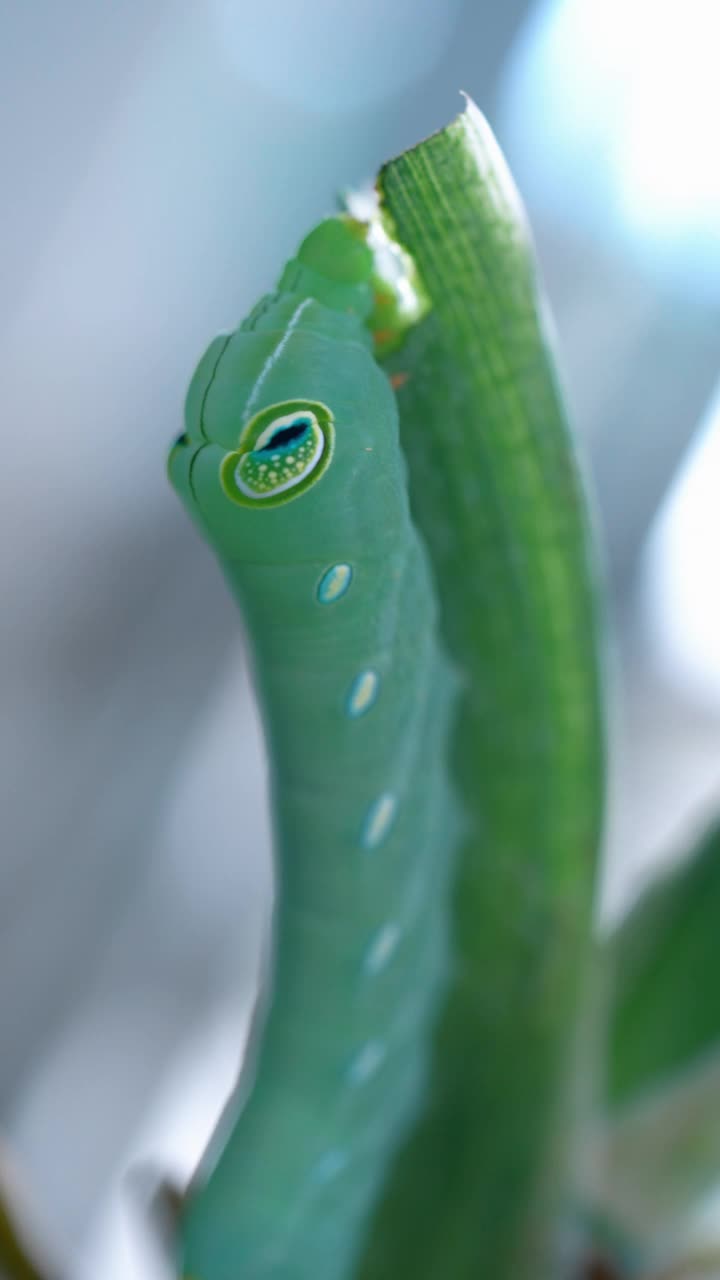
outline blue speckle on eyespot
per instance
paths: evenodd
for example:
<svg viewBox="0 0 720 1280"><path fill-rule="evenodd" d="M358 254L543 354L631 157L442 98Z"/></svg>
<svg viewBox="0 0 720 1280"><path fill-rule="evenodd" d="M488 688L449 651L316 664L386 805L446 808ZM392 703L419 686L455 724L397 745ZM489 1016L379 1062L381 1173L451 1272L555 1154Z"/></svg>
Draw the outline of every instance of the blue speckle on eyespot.
<svg viewBox="0 0 720 1280"><path fill-rule="evenodd" d="M370 850L375 849L385 837L394 819L397 807L397 800L394 794L390 792L384 792L371 804L364 821L361 836L361 842L364 848Z"/></svg>
<svg viewBox="0 0 720 1280"><path fill-rule="evenodd" d="M358 674L351 684L346 703L346 710L348 715L353 718L357 718L369 710L376 701L379 687L379 676L375 671L368 669Z"/></svg>
<svg viewBox="0 0 720 1280"><path fill-rule="evenodd" d="M327 604L332 603L341 598L349 588L353 573L351 565L344 563L339 563L330 567L323 575L318 585L317 592L317 597L320 603Z"/></svg>

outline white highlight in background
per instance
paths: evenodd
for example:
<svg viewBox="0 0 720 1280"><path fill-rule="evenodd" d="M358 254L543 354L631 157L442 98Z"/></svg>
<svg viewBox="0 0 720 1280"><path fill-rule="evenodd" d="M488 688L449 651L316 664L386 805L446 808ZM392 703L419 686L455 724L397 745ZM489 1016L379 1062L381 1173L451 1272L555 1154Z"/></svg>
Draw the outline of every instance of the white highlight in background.
<svg viewBox="0 0 720 1280"><path fill-rule="evenodd" d="M720 382L701 428L652 529L644 557L644 579L642 587L642 612L658 662L669 680L711 712L720 712Z"/></svg>
<svg viewBox="0 0 720 1280"><path fill-rule="evenodd" d="M538 208L544 208L561 223L626 242L635 257L667 272L677 286L701 296L716 297L720 291L720 167L717 163L717 125L720 118L720 78L717 73L717 50L720 37L720 6L716 0L547 0L539 5L515 43L504 80L502 102L503 140L522 189Z"/></svg>
<svg viewBox="0 0 720 1280"><path fill-rule="evenodd" d="M233 1010L215 1009L185 1049L178 1054L172 1071L160 1080L156 1101L140 1131L133 1137L121 1172L84 1248L74 1274L74 1280L158 1280L173 1280L174 1272L153 1219L145 1190L166 1181L181 1189L186 1186L217 1119L217 1092L237 1073L243 1027L239 1026Z"/></svg>

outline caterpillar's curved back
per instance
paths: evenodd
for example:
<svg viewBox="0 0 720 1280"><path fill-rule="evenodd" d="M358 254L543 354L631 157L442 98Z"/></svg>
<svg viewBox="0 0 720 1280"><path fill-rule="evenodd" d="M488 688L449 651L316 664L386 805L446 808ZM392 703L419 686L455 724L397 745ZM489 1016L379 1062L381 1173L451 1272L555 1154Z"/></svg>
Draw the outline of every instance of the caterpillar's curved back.
<svg viewBox="0 0 720 1280"><path fill-rule="evenodd" d="M360 226L349 219L331 219L312 232L284 273L277 291L263 299L234 334L214 341L201 361L188 393L186 431L170 454L170 474L176 488L219 556L246 619L271 760L278 873L275 977L254 1090L242 1115L234 1102L204 1168L201 1212L191 1197L183 1222L183 1274L195 1280L237 1280L236 1259L246 1280L340 1280L351 1273L364 1221L390 1157L417 1104L426 1061L428 1028L447 975L447 894L456 819L444 768L454 683L437 642L434 594L423 547L411 522L394 397L387 377L375 362L366 321L373 307L373 259Z"/></svg>

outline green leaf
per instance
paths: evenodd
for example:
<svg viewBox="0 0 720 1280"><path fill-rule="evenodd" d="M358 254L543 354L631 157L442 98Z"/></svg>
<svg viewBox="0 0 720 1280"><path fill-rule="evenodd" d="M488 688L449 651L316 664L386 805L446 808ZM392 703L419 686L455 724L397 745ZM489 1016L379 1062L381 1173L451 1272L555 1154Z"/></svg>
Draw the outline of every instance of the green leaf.
<svg viewBox="0 0 720 1280"><path fill-rule="evenodd" d="M562 1118L559 1107L580 980L585 966L602 802L603 754L598 672L596 602L585 501L547 341L532 251L520 202L489 127L471 102L450 126L384 167L378 182L388 231L413 258L433 310L386 363L396 380L414 516L431 553L446 644L466 684L452 765L469 824L461 853L455 902L456 976L434 1038L428 1105L393 1167L373 1221L359 1280L471 1280L544 1275Z"/></svg>
<svg viewBox="0 0 720 1280"><path fill-rule="evenodd" d="M720 986L716 978L720 969L720 823L705 834L694 854L648 890L612 937L606 951L613 984L609 1042L609 1101L613 1107L693 1066L703 1056L720 1049Z"/></svg>
<svg viewBox="0 0 720 1280"><path fill-rule="evenodd" d="M720 827L719 823L706 832L691 855L649 887L603 947L599 959L609 997L607 1093L603 1113L596 1117L584 1143L579 1190L591 1208L631 1239L649 1264L653 1258L671 1253L689 1215L720 1180L720 999L716 977L720 964Z"/></svg>

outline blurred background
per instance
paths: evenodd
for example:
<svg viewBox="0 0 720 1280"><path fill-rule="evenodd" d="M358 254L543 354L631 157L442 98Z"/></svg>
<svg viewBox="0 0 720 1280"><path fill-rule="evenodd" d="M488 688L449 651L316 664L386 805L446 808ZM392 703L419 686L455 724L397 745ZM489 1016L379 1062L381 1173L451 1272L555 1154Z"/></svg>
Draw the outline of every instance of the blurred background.
<svg viewBox="0 0 720 1280"><path fill-rule="evenodd" d="M264 764L236 615L213 562L165 482L164 462L195 362L213 335L237 324L314 221L333 208L337 191L364 183L384 159L446 123L462 106L457 90L466 89L491 120L527 204L556 326L561 369L594 492L610 593L611 801L598 920L613 920L658 863L670 859L720 806L720 394L720 168L717 163L719 9L715 0L345 0L278 0L270 7L239 0L77 0L72 4L8 2L0 11L2 197L0 251L0 361L4 410L2 538L2 845L0 856L0 1127L15 1179L31 1190L45 1229L78 1280L149 1280L164 1273L142 1237L143 1207L162 1170L187 1179L236 1074L271 889Z"/></svg>

